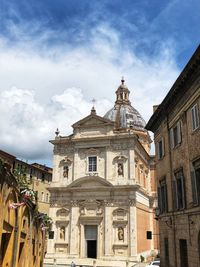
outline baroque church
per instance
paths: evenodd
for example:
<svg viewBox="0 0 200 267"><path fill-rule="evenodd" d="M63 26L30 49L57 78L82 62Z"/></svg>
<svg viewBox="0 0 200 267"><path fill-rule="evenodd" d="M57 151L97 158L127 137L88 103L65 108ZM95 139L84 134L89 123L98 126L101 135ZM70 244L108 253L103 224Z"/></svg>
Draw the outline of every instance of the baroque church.
<svg viewBox="0 0 200 267"><path fill-rule="evenodd" d="M53 166L53 181L49 190L51 194L50 216L53 220L51 236L49 236L45 264L69 264L73 261L78 265L93 265L95 260L96 266L113 266L118 267L131 266L142 257L146 258L156 253L158 242L157 238L158 230L155 218L156 193L154 156L150 156L150 147L151 139L145 127L145 121L136 109L132 107L129 98L130 92L122 77L121 83L116 92L116 100L113 108L102 117L96 114L94 106L88 116L73 124L73 133L68 136L60 136L57 131L55 139L50 141L54 145ZM153 239L147 239L147 231L151 231Z"/></svg>

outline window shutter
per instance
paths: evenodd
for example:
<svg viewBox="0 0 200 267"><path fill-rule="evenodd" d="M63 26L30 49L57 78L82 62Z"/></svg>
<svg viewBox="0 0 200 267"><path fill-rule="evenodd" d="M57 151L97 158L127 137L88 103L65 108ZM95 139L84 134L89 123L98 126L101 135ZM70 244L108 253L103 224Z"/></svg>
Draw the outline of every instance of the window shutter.
<svg viewBox="0 0 200 267"><path fill-rule="evenodd" d="M164 138L162 137L161 141L162 139L162 158L165 154L165 151Z"/></svg>
<svg viewBox="0 0 200 267"><path fill-rule="evenodd" d="M177 187L176 180L173 180L173 205L175 210L179 209L178 208L177 193Z"/></svg>
<svg viewBox="0 0 200 267"><path fill-rule="evenodd" d="M185 190L185 187L184 178L182 174L181 179L181 185L182 195L183 209L186 207Z"/></svg>
<svg viewBox="0 0 200 267"><path fill-rule="evenodd" d="M178 144L180 144L182 140L181 129L181 121L178 121L177 126L177 130L178 140Z"/></svg>
<svg viewBox="0 0 200 267"><path fill-rule="evenodd" d="M196 129L195 128L195 117L194 106L191 110L192 118L192 130Z"/></svg>
<svg viewBox="0 0 200 267"><path fill-rule="evenodd" d="M167 189L167 185L166 183L164 187L165 193L165 210L167 213L168 209L168 198Z"/></svg>
<svg viewBox="0 0 200 267"><path fill-rule="evenodd" d="M200 127L199 126L199 113L198 106L196 103L195 107L195 111L196 123L196 128Z"/></svg>
<svg viewBox="0 0 200 267"><path fill-rule="evenodd" d="M158 159L160 159L160 153L159 146L159 142L157 142L157 151Z"/></svg>
<svg viewBox="0 0 200 267"><path fill-rule="evenodd" d="M174 139L173 128L171 128L170 131L170 139L171 149L175 148L174 147Z"/></svg>
<svg viewBox="0 0 200 267"><path fill-rule="evenodd" d="M157 188L158 192L157 190L158 194L158 205L160 212L161 213L162 213L162 209L161 196L161 188L159 187Z"/></svg>
<svg viewBox="0 0 200 267"><path fill-rule="evenodd" d="M194 205L198 204L197 192L196 177L195 173L193 170L191 173L191 177L192 189L193 203Z"/></svg>

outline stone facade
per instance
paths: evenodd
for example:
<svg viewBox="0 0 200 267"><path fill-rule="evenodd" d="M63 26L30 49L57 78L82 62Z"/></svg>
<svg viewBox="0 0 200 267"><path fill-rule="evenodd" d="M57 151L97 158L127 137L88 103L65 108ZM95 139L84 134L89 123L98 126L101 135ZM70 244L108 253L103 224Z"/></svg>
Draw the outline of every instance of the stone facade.
<svg viewBox="0 0 200 267"><path fill-rule="evenodd" d="M157 234L156 224L154 219L155 195L154 181L155 177L154 158L150 157L149 152L151 141L147 131L142 128L143 121L138 112L131 107L128 97L128 92L122 80L122 85L118 88L116 105L119 111L117 116L118 122L108 119L108 112L105 117L97 116L94 106L89 116L73 124L73 135L67 136L56 136L55 140L49 141L54 145L53 178L50 190L51 195L50 206L50 215L53 220L52 232L55 238L48 240L48 248L45 263L69 264L72 260L81 265L92 264L92 259L96 259L98 266L117 266L121 267L130 265L139 259L141 254L146 257L154 253L157 248L156 239L146 240L146 230ZM140 120L140 125L136 119L131 126L127 124L126 118L127 116ZM124 127L120 126L122 112L129 112L123 123Z"/></svg>
<svg viewBox="0 0 200 267"><path fill-rule="evenodd" d="M146 128L154 132L156 151L156 162L157 178L159 197L159 213L161 261L162 267L200 267L200 169L200 63L200 46L196 51L161 104L157 108L147 125Z"/></svg>
<svg viewBox="0 0 200 267"><path fill-rule="evenodd" d="M35 206L30 200L26 200L26 205L21 206L16 209L12 209L10 205L21 202L21 195L19 191L17 183L14 176L8 170L8 164L6 167L0 164L0 232L0 266L3 267L38 267L42 266L44 250L45 233L42 229L39 221L34 218Z"/></svg>

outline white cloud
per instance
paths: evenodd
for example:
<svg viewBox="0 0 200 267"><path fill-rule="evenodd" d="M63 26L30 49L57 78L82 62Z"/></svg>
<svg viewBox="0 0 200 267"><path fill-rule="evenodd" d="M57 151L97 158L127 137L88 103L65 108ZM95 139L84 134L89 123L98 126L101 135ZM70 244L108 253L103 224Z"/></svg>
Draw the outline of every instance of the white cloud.
<svg viewBox="0 0 200 267"><path fill-rule="evenodd" d="M55 47L45 53L41 53L29 44L23 46L23 42L15 48L7 47L4 41L0 42L0 118L3 131L0 132L1 148L26 159L51 159L52 148L47 141L54 136L54 132L57 126L63 135L70 133L70 125L89 114L92 105L91 101L92 97L97 99L96 109L98 114L103 115L115 102L115 92L120 82L121 76L124 75L128 86L131 91L131 97L132 103L147 120L152 115L152 105L159 103L177 77L178 71L172 55L173 44L163 46L157 58L145 57L139 57L125 45L122 45L119 33L104 25L102 25L93 31L92 39L85 45L72 48L66 45Z"/></svg>

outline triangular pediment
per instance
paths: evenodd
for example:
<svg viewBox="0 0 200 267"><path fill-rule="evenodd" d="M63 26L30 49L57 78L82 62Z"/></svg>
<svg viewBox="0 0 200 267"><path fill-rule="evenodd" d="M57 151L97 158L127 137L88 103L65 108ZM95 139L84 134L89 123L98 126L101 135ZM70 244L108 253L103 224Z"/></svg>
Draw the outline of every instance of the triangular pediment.
<svg viewBox="0 0 200 267"><path fill-rule="evenodd" d="M81 127L85 128L93 126L99 126L99 127L108 125L112 125L115 123L111 121L95 114L90 114L90 115L86 117L72 125L73 128L81 128Z"/></svg>
<svg viewBox="0 0 200 267"><path fill-rule="evenodd" d="M88 188L86 189L92 188L90 189L95 188L103 187L106 188L113 187L113 185L111 183L104 179L98 176L86 176L81 178L80 178L72 182L68 187L71 188Z"/></svg>

